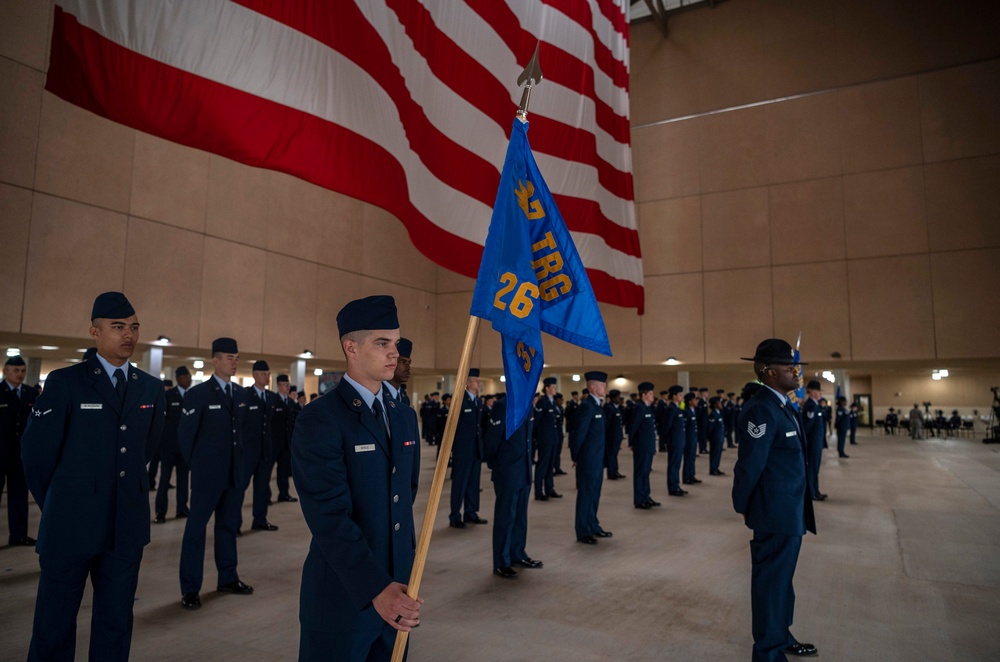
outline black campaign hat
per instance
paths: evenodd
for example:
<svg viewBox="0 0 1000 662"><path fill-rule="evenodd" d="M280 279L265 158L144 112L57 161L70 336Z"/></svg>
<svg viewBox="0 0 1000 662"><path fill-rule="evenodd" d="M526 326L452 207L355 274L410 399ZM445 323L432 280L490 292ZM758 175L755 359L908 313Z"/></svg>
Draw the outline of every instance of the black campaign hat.
<svg viewBox="0 0 1000 662"><path fill-rule="evenodd" d="M554 377L548 377L543 380L543 385L546 386L553 385L557 384L557 379Z"/></svg>
<svg viewBox="0 0 1000 662"><path fill-rule="evenodd" d="M653 383L648 381L639 383L637 387L639 392L649 392L653 391L655 387ZM661 393L666 393L665 391Z"/></svg>
<svg viewBox="0 0 1000 662"><path fill-rule="evenodd" d="M401 337L397 344L397 351L400 357L409 358L411 357L412 349L412 341L408 339Z"/></svg>
<svg viewBox="0 0 1000 662"><path fill-rule="evenodd" d="M585 373L584 377L586 381L592 381L607 382L607 373L600 371L590 371Z"/></svg>
<svg viewBox="0 0 1000 662"><path fill-rule="evenodd" d="M92 320L101 318L110 319L122 319L130 317L135 314L135 310L122 292L104 292L96 297L93 304L91 318Z"/></svg>
<svg viewBox="0 0 1000 662"><path fill-rule="evenodd" d="M771 338L763 341L758 345L755 354L752 358L741 357L741 360L751 361L779 365L807 365L807 363L797 362L794 357L794 351L786 340Z"/></svg>
<svg viewBox="0 0 1000 662"><path fill-rule="evenodd" d="M5 362L4 366L25 366L26 364L22 357L19 354L14 356L10 356Z"/></svg>
<svg viewBox="0 0 1000 662"><path fill-rule="evenodd" d="M268 371L270 370L269 366L267 362L263 360L258 360L254 362L252 368L252 372L263 371Z"/></svg>
<svg viewBox="0 0 1000 662"><path fill-rule="evenodd" d="M355 331L364 330L398 329L399 325L396 307L393 296L383 295L375 295L349 302L337 314L338 334L342 336Z"/></svg>
<svg viewBox="0 0 1000 662"><path fill-rule="evenodd" d="M221 337L223 338L218 338L213 341L211 350L212 354L218 353L229 354L237 354L239 353L237 341L231 338Z"/></svg>
<svg viewBox="0 0 1000 662"><path fill-rule="evenodd" d="M190 375L190 371L186 366L182 365L175 369L175 377Z"/></svg>

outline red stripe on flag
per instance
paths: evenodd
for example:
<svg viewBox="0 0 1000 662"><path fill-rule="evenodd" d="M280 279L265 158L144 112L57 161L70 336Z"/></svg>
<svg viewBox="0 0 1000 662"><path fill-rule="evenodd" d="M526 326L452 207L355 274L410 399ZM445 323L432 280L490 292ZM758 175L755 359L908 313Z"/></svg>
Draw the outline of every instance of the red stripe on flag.
<svg viewBox="0 0 1000 662"><path fill-rule="evenodd" d="M541 0L547 5L561 12L583 28L590 36L593 44L595 61L600 69L620 88L627 90L629 82L628 72L624 63L614 58L610 48L599 39L593 27L593 15L589 3L573 0Z"/></svg>
<svg viewBox="0 0 1000 662"><path fill-rule="evenodd" d="M626 14L622 7L617 6L613 0L596 0L598 6L602 14L609 20L616 31L622 35L626 43L629 44L630 36L629 26Z"/></svg>
<svg viewBox="0 0 1000 662"><path fill-rule="evenodd" d="M644 287L633 282L615 278L604 271L586 269L596 297L599 301L608 302L624 307L636 308L638 315L644 315Z"/></svg>

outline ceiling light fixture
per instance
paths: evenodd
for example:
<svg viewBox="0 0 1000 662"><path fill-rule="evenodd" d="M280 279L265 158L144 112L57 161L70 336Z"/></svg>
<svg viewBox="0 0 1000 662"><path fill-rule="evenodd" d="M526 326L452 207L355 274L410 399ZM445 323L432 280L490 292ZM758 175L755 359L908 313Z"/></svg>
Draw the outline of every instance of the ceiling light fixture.
<svg viewBox="0 0 1000 662"><path fill-rule="evenodd" d="M165 336L161 335L154 342L155 344L162 345L169 345L171 339Z"/></svg>
<svg viewBox="0 0 1000 662"><path fill-rule="evenodd" d="M302 353L300 355L301 358L308 359L313 358L314 355L312 351L308 349L304 349Z"/></svg>
<svg viewBox="0 0 1000 662"><path fill-rule="evenodd" d="M681 364L682 363L675 358L676 357L671 356L663 363L666 365L672 366Z"/></svg>
<svg viewBox="0 0 1000 662"><path fill-rule="evenodd" d="M313 372L315 376L322 376L324 372L322 368L315 368Z"/></svg>
<svg viewBox="0 0 1000 662"><path fill-rule="evenodd" d="M9 357L19 356L21 353L20 349L16 347L12 347L7 349L6 354Z"/></svg>

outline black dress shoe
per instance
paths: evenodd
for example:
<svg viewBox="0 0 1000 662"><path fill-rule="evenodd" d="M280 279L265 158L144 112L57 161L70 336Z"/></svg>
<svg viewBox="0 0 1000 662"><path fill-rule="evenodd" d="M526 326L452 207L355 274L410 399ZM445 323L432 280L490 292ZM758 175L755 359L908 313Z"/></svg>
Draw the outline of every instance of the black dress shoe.
<svg viewBox="0 0 1000 662"><path fill-rule="evenodd" d="M652 505L648 503L643 503L634 506L635 508L648 510L648 509L652 508Z"/></svg>
<svg viewBox="0 0 1000 662"><path fill-rule="evenodd" d="M626 478L626 475L619 473L615 476L619 479L623 479Z"/></svg>
<svg viewBox="0 0 1000 662"><path fill-rule="evenodd" d="M682 497L686 495L684 494L688 494L683 490L673 490L668 493L671 496Z"/></svg>
<svg viewBox="0 0 1000 662"><path fill-rule="evenodd" d="M245 584L241 580L236 580L227 584L218 586L217 589L218 592L242 595L249 595L255 591L252 587Z"/></svg>
<svg viewBox="0 0 1000 662"><path fill-rule="evenodd" d="M154 519L154 523L160 524L165 522L166 518L164 514L157 513Z"/></svg>
<svg viewBox="0 0 1000 662"><path fill-rule="evenodd" d="M285 495L283 496L279 496L277 500L280 502L296 502L299 500L295 497L293 497L289 495Z"/></svg>
<svg viewBox="0 0 1000 662"><path fill-rule="evenodd" d="M449 526L453 528L463 529L467 527L466 526L465 522L460 521L456 522L457 521L451 521L450 523L449 521Z"/></svg>
<svg viewBox="0 0 1000 662"><path fill-rule="evenodd" d="M648 503L649 506L654 507L659 507L663 505L659 502L654 500L650 500Z"/></svg>
<svg viewBox="0 0 1000 662"><path fill-rule="evenodd" d="M168 489L175 489L175 485L171 484L168 483Z"/></svg>
<svg viewBox="0 0 1000 662"><path fill-rule="evenodd" d="M839 457L842 458L846 459L850 457L850 456L845 453L841 454L839 454Z"/></svg>
<svg viewBox="0 0 1000 662"><path fill-rule="evenodd" d="M545 495L549 498L557 498L555 499L563 498L563 495L560 494L554 491L547 494Z"/></svg>
<svg viewBox="0 0 1000 662"><path fill-rule="evenodd" d="M578 538L578 542L580 542L584 544L593 545L597 544L597 539L593 536L586 536L582 538Z"/></svg>
<svg viewBox="0 0 1000 662"><path fill-rule="evenodd" d="M484 525L488 523L488 520L477 516L475 518L467 519L466 518L465 523L474 524Z"/></svg>
<svg viewBox="0 0 1000 662"><path fill-rule="evenodd" d="M184 609L191 610L195 610L200 609L201 605L200 595L195 592L193 593L185 593L182 598L181 605Z"/></svg>
<svg viewBox="0 0 1000 662"><path fill-rule="evenodd" d="M597 532L594 535L599 538L610 538L613 536L612 532L602 530Z"/></svg>
<svg viewBox="0 0 1000 662"><path fill-rule="evenodd" d="M9 546L35 546L36 540L27 535L23 537L9 540Z"/></svg>
<svg viewBox="0 0 1000 662"><path fill-rule="evenodd" d="M185 511L181 512L176 513L176 518L179 519L188 518L189 516L189 512Z"/></svg>
<svg viewBox="0 0 1000 662"><path fill-rule="evenodd" d="M784 648L784 653L800 657L810 657L818 655L818 650L815 645L807 643L797 643L797 644Z"/></svg>
<svg viewBox="0 0 1000 662"><path fill-rule="evenodd" d="M813 502L814 501L822 501L826 500L827 496L827 495L823 494L819 494L812 497Z"/></svg>
<svg viewBox="0 0 1000 662"><path fill-rule="evenodd" d="M712 471L711 470L710 475L717 476L724 476L725 474L724 472L716 470L717 471Z"/></svg>
<svg viewBox="0 0 1000 662"><path fill-rule="evenodd" d="M517 561L513 561L511 565L515 565L526 568L543 568L543 562L539 560L535 560L528 557L525 558Z"/></svg>
<svg viewBox="0 0 1000 662"><path fill-rule="evenodd" d="M683 483L686 484L692 485L697 484L704 482L699 479L695 478L691 478L693 479L684 480Z"/></svg>
<svg viewBox="0 0 1000 662"><path fill-rule="evenodd" d="M607 478L607 480L617 480L619 476L615 475L608 475Z"/></svg>
<svg viewBox="0 0 1000 662"><path fill-rule="evenodd" d="M493 575L506 579L517 579L517 572L510 567L499 567L493 569Z"/></svg>
<svg viewBox="0 0 1000 662"><path fill-rule="evenodd" d="M534 499L540 501L546 501L550 498L549 497L543 494L536 493Z"/></svg>
<svg viewBox="0 0 1000 662"><path fill-rule="evenodd" d="M554 471L554 475L568 475L567 472L566 472L561 469L557 469Z"/></svg>
<svg viewBox="0 0 1000 662"><path fill-rule="evenodd" d="M251 527L253 530L274 531L278 530L278 527L265 520L261 523L254 522Z"/></svg>

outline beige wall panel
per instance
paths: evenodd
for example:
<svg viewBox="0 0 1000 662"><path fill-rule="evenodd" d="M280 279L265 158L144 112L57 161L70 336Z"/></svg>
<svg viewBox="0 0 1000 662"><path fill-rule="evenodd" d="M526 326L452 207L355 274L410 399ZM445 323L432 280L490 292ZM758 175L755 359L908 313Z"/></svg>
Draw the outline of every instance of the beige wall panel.
<svg viewBox="0 0 1000 662"><path fill-rule="evenodd" d="M264 288L263 346L262 352L268 354L296 355L308 349L316 353L316 327L318 264L272 253L268 253L266 259L266 275L258 268L258 281L244 284L248 289L260 291L262 284Z"/></svg>
<svg viewBox="0 0 1000 662"><path fill-rule="evenodd" d="M994 60L921 75L920 80L921 109L925 160L929 162L998 153L1000 149L1000 89L1000 60Z"/></svg>
<svg viewBox="0 0 1000 662"><path fill-rule="evenodd" d="M840 86L846 83L846 75L838 52L839 34L834 22L821 26L816 26L807 33L782 35L762 45L761 72L763 79L761 98L770 99ZM772 4L761 10L762 21L772 13ZM803 6L808 3L796 3Z"/></svg>
<svg viewBox="0 0 1000 662"><path fill-rule="evenodd" d="M400 324L401 335L413 341L415 354L418 350L421 356L412 363L416 367L427 367L436 365L436 329L433 322L438 304L433 293L426 292L405 286L362 276L360 297L375 295L388 295L394 297ZM468 319L468 307L464 318L460 323L462 327L462 339L464 340L465 325Z"/></svg>
<svg viewBox="0 0 1000 662"><path fill-rule="evenodd" d="M132 217L128 221L128 231L124 291L138 311L142 328L142 342L150 342L163 335L171 339L172 344L187 347L199 347L199 331L205 239L204 235Z"/></svg>
<svg viewBox="0 0 1000 662"><path fill-rule="evenodd" d="M314 351L318 357L340 360L344 359L340 344L336 320L337 313L349 302L362 296L362 275L322 266L318 266L316 288L316 347ZM428 353L419 348L414 351L413 362L414 366L429 367L426 359ZM401 320L401 330L405 336L407 327Z"/></svg>
<svg viewBox="0 0 1000 662"><path fill-rule="evenodd" d="M919 166L900 169L845 176L843 184L848 258L856 258L924 252L928 250L923 171Z"/></svg>
<svg viewBox="0 0 1000 662"><path fill-rule="evenodd" d="M839 106L839 113L843 171L849 173L921 164L923 156L923 145L921 136L920 107L917 76L903 78L841 89L836 93Z"/></svg>
<svg viewBox="0 0 1000 662"><path fill-rule="evenodd" d="M34 184L41 98L44 82L44 74L0 57L0 155L0 180L22 186L30 187ZM0 37L0 45L4 39Z"/></svg>
<svg viewBox="0 0 1000 662"><path fill-rule="evenodd" d="M436 316L432 317L429 315L424 319L436 321L432 339L436 350L436 361L435 366L446 373L457 369L467 329L472 292L437 294ZM485 326L481 321L480 326Z"/></svg>
<svg viewBox="0 0 1000 662"><path fill-rule="evenodd" d="M583 370L584 362L584 350L581 348L544 333L542 335L544 351L544 363L555 368L562 368L570 370L577 369Z"/></svg>
<svg viewBox="0 0 1000 662"><path fill-rule="evenodd" d="M379 278L429 292L434 292L437 284L437 269L433 262L424 257L413 245L405 227L394 215L380 208L365 204L361 224L352 229L352 233L362 240L364 248L362 257L363 273Z"/></svg>
<svg viewBox="0 0 1000 662"><path fill-rule="evenodd" d="M495 371L499 374L503 371L502 348L502 339L499 333L493 330L491 324L485 320L480 320L477 340L473 351L471 367L478 367L482 369ZM543 348L547 345L547 337L543 334Z"/></svg>
<svg viewBox="0 0 1000 662"><path fill-rule="evenodd" d="M3 304L0 308L0 331L19 332L21 328L21 320L24 292L32 206L32 191L3 184L0 184L0 232L4 245L3 258L0 262L0 300Z"/></svg>
<svg viewBox="0 0 1000 662"><path fill-rule="evenodd" d="M766 45L792 38L809 38L837 23L839 1L831 0L815 0L805 3L794 0L750 0L750 4L754 7L756 36Z"/></svg>
<svg viewBox="0 0 1000 662"><path fill-rule="evenodd" d="M246 165L215 155L209 155L205 229L207 234L261 248L267 248L268 225L276 221L270 214L268 187L270 173L266 170Z"/></svg>
<svg viewBox="0 0 1000 662"><path fill-rule="evenodd" d="M645 279L646 306L644 315L640 319L641 337L641 363L649 365L659 365L672 356L685 363L703 363L705 359L705 342L703 284L703 277L701 273L649 277Z"/></svg>
<svg viewBox="0 0 1000 662"><path fill-rule="evenodd" d="M752 352L760 341L773 336L774 330L772 299L772 274L770 268L743 269L704 273L704 279L706 363L729 363L737 361L748 351Z"/></svg>
<svg viewBox="0 0 1000 662"><path fill-rule="evenodd" d="M137 131L135 137L130 214L199 232L205 232L206 203L208 183L209 154L204 152Z"/></svg>
<svg viewBox="0 0 1000 662"><path fill-rule="evenodd" d="M878 418L883 418L889 407L901 410L902 417L907 416L914 403L931 402L933 411L940 408L949 413L953 408L960 408L960 415L972 415L974 409L981 415L987 415L992 398L991 387L997 386L996 370L951 369L949 378L933 381L930 368L917 374L901 374L895 371L873 375L872 382L873 405ZM982 431L986 426L981 422L977 422L977 429ZM942 362L939 367L947 368L947 362Z"/></svg>
<svg viewBox="0 0 1000 662"><path fill-rule="evenodd" d="M982 158L961 160L925 165L924 172L928 227L932 250L948 250L1000 246L1000 155Z"/></svg>
<svg viewBox="0 0 1000 662"><path fill-rule="evenodd" d="M269 197L268 250L293 256L349 271L361 272L365 244L365 229L361 221L364 203L333 192L283 173L269 172Z"/></svg>
<svg viewBox="0 0 1000 662"><path fill-rule="evenodd" d="M772 186L769 190L769 210L771 259L774 264L792 264L817 261L842 260L847 256L844 238L844 224L842 180L839 176Z"/></svg>
<svg viewBox="0 0 1000 662"><path fill-rule="evenodd" d="M997 284L1000 280L1000 248L964 251L931 254L931 263L935 329L938 358L975 358L1000 356L1000 303L997 299Z"/></svg>
<svg viewBox="0 0 1000 662"><path fill-rule="evenodd" d="M637 202L694 195L700 192L698 161L699 138L696 124L688 120L638 129L632 135L636 197Z"/></svg>
<svg viewBox="0 0 1000 662"><path fill-rule="evenodd" d="M467 277L440 266L436 266L436 287L435 291L439 293L466 292L473 292L475 285L475 279Z"/></svg>
<svg viewBox="0 0 1000 662"><path fill-rule="evenodd" d="M136 131L72 105L48 93L43 93L35 185L37 190L101 207L123 212L128 212L131 186L133 151Z"/></svg>
<svg viewBox="0 0 1000 662"><path fill-rule="evenodd" d="M775 267L773 274L774 331L776 336L786 339L793 344L801 331L803 350L813 357L829 357L834 352L839 352L845 361L851 358L850 314L848 294L847 265L845 261Z"/></svg>
<svg viewBox="0 0 1000 662"><path fill-rule="evenodd" d="M680 117L705 110L700 104L698 93L700 78L701 62L696 55L673 39L665 39L652 22L630 25L630 112L633 125L638 125L666 118ZM633 139L633 148L638 144Z"/></svg>
<svg viewBox="0 0 1000 662"><path fill-rule="evenodd" d="M3 0L0 4L0 56L26 65L38 71L45 71L51 30L50 22L52 13L51 2L16 0Z"/></svg>
<svg viewBox="0 0 1000 662"><path fill-rule="evenodd" d="M122 214L58 198L36 193L33 202L27 276L24 297L22 332L71 337L86 337L93 301L98 294L111 290L119 291L123 288L126 238L126 217Z"/></svg>
<svg viewBox="0 0 1000 662"><path fill-rule="evenodd" d="M852 359L857 360L880 360L933 358L935 354L930 268L929 256L920 255L848 261L848 271L851 315Z"/></svg>
<svg viewBox="0 0 1000 662"><path fill-rule="evenodd" d="M724 49L704 53L699 69L698 96L700 106L709 110L734 107L740 105L750 99L760 100L765 96L764 90L768 82L765 71L765 57L758 43L748 43L735 45L729 50Z"/></svg>
<svg viewBox="0 0 1000 662"><path fill-rule="evenodd" d="M770 265L771 258L769 242L768 195L768 188L757 188L702 195L703 260L705 270L729 269Z"/></svg>
<svg viewBox="0 0 1000 662"><path fill-rule="evenodd" d="M608 335L613 356L609 357L587 350L583 350L583 365L589 367L635 365L641 364L641 328L640 317L635 310L602 303L599 305Z"/></svg>
<svg viewBox="0 0 1000 662"><path fill-rule="evenodd" d="M702 257L701 196L680 198L644 203L637 206L640 244L643 258L643 271L646 276L699 271L703 268Z"/></svg>
<svg viewBox="0 0 1000 662"><path fill-rule="evenodd" d="M262 352L262 339L264 304L261 285L257 284L263 279L266 266L266 253L262 250L225 240L210 237L206 237L202 279L201 316L199 331L199 348L210 348L213 340L219 337L230 337L237 340L242 355L248 356Z"/></svg>
<svg viewBox="0 0 1000 662"><path fill-rule="evenodd" d="M699 153L698 165L702 191L720 191L759 186L767 184L767 117L766 108L758 107L717 114L683 122L698 127ZM695 169L694 162L685 164L687 168Z"/></svg>
<svg viewBox="0 0 1000 662"><path fill-rule="evenodd" d="M839 175L841 171L841 156L837 101L836 94L826 93L773 104L766 107L767 119L767 159L769 184Z"/></svg>

